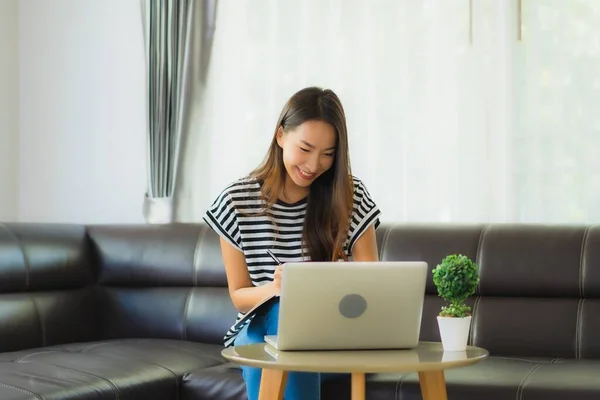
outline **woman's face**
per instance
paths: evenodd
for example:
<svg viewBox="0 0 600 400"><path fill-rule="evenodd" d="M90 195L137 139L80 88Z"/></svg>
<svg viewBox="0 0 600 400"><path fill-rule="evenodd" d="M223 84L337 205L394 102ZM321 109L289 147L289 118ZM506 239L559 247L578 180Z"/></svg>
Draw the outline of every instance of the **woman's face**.
<svg viewBox="0 0 600 400"><path fill-rule="evenodd" d="M277 142L283 151L283 162L290 181L294 183L297 188L305 190L322 174L328 170L333 164L335 157L336 141L337 137L334 127L328 123L323 121L315 121L311 120L303 123L294 129L287 132L285 132L280 128L277 133Z"/></svg>

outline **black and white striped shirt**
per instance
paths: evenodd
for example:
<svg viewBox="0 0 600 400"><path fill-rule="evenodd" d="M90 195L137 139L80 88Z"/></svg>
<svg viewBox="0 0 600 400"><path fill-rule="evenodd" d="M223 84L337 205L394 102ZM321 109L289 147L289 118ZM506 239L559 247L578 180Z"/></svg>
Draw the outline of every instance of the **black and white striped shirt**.
<svg viewBox="0 0 600 400"><path fill-rule="evenodd" d="M290 205L279 199L268 213L261 212L267 204L260 197L261 183L253 178L242 178L227 186L220 194L206 212L203 220L218 234L244 254L251 280L255 287L273 281L274 272L277 266L275 262L265 251L269 249L283 262L309 261L306 247L302 248L302 231L307 202L306 198ZM354 209L345 247L346 254L350 258L353 245L363 232L372 224L378 228L380 211L362 182L353 176L354 190ZM231 346L241 327L234 329L235 323L224 336L225 347ZM244 313L238 313L236 323L243 317Z"/></svg>

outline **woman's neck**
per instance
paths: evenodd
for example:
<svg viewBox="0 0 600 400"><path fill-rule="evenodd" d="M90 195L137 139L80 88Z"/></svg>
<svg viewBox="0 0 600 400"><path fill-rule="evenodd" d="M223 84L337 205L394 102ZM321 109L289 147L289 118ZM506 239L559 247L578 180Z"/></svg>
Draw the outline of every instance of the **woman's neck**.
<svg viewBox="0 0 600 400"><path fill-rule="evenodd" d="M309 193L309 187L299 187L292 181L288 177L284 184L284 190L279 194L278 198L284 202L292 204L297 202L305 198Z"/></svg>

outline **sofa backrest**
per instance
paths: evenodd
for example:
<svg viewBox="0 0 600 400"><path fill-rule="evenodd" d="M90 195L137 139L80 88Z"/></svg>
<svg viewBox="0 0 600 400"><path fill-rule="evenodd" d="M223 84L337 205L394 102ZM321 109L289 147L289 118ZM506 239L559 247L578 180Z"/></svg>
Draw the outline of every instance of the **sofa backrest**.
<svg viewBox="0 0 600 400"><path fill-rule="evenodd" d="M162 338L183 339L223 345L223 336L234 321L237 313L230 299L217 235L204 224L173 224L169 225L137 225L119 226L103 225L89 226L88 230L99 270L98 283L99 318L102 338Z"/></svg>
<svg viewBox="0 0 600 400"><path fill-rule="evenodd" d="M143 337L185 339L220 344L224 334L235 319L236 312L230 300L217 235L204 224L140 225L89 225L21 224L0 224L0 352L64 343L112 338ZM422 340L440 340L436 317L443 303L432 282L431 271L447 254L460 253L469 256L479 264L481 281L476 294L468 301L473 307L473 322L469 343L484 347L494 355L569 358L600 358L600 343L593 339L600 334L600 226L505 225L426 225L384 224L376 231L381 260L423 260L428 262L429 268L421 335Z"/></svg>
<svg viewBox="0 0 600 400"><path fill-rule="evenodd" d="M476 261L480 269L480 284L475 295L468 301L473 307L473 321L469 343L488 349L492 355L515 356L534 356L564 358L600 358L600 343L596 339L600 334L600 226L564 226L495 224L486 226L428 225L398 225L382 225L378 232L381 260L426 260L429 265L429 271L422 325L422 340L440 340L436 317L444 301L438 297L432 278L432 270L447 254L462 253Z"/></svg>
<svg viewBox="0 0 600 400"><path fill-rule="evenodd" d="M94 297L91 288L95 280L94 266L89 257L90 252L85 230L83 226L15 223L13 224L0 224L0 352L12 351L49 345L93 340L98 337L96 321L94 317Z"/></svg>

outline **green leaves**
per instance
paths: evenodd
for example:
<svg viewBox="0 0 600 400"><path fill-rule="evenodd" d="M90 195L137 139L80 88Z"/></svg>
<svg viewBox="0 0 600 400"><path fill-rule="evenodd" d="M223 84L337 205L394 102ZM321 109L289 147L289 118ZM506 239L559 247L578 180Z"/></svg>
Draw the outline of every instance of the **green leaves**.
<svg viewBox="0 0 600 400"><path fill-rule="evenodd" d="M433 281L437 288L438 295L451 304L441 308L440 316L455 317L465 317L470 315L471 308L465 304L465 300L474 293L479 282L479 275L478 266L470 259L466 256L459 254L447 255L433 270Z"/></svg>
<svg viewBox="0 0 600 400"><path fill-rule="evenodd" d="M471 315L471 308L465 304L453 303L446 306L442 306L439 316L444 317L451 317L462 318Z"/></svg>

